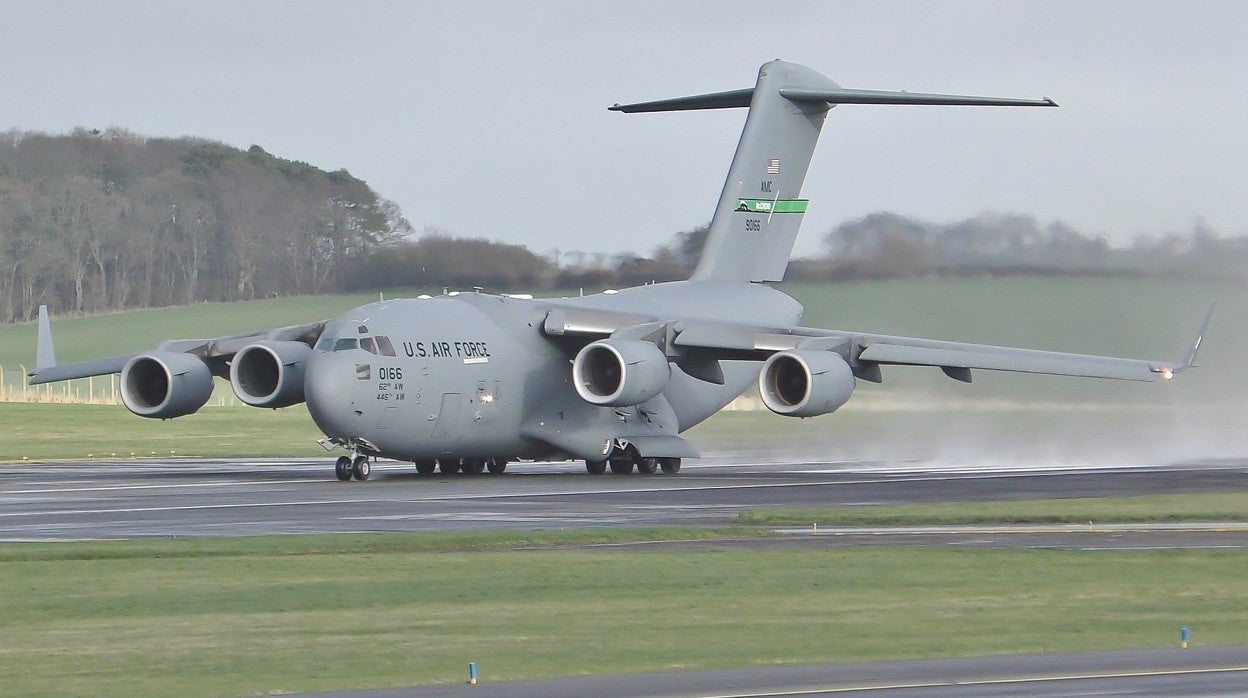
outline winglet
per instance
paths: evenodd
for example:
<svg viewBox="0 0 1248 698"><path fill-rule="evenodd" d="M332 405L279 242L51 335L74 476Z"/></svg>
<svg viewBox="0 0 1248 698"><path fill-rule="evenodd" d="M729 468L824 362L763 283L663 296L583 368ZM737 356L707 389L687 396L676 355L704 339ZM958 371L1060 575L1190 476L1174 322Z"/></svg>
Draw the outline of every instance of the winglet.
<svg viewBox="0 0 1248 698"><path fill-rule="evenodd" d="M36 369L50 368L57 365L54 347L51 332L47 305L40 305L38 313L38 326L36 356Z"/></svg>
<svg viewBox="0 0 1248 698"><path fill-rule="evenodd" d="M1197 355L1208 329L1217 304L1216 301L1211 304L1201 325L1199 331L1181 365L1174 369L1172 373L1176 375L1189 369L1197 367L1196 361Z"/></svg>

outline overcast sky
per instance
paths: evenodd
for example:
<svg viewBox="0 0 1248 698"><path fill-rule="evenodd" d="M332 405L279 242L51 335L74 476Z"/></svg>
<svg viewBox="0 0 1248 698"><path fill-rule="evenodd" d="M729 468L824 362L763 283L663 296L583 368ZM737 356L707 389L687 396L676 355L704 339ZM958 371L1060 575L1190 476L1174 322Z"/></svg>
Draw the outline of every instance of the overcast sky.
<svg viewBox="0 0 1248 698"><path fill-rule="evenodd" d="M808 65L847 87L1054 98L1062 109L842 106L830 112L803 194L811 200L797 252L817 252L824 234L841 221L881 210L946 222L991 210L1058 219L1121 243L1137 233L1190 232L1199 218L1226 235L1248 234L1248 136L1248 3L1244 2L639 2L5 2L0 7L0 127L51 132L120 126L146 136L199 136L245 148L254 143L277 155L331 169L346 168L399 205L414 226L523 244L534 250L635 251L644 254L711 217L746 111L628 115L606 112L607 105L753 86L759 65L776 57Z"/></svg>

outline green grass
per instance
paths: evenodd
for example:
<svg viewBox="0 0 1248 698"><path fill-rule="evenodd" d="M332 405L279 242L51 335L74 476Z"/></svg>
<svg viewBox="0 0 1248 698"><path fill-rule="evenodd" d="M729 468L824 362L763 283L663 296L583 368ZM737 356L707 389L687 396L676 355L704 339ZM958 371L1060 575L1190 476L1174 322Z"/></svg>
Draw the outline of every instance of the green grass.
<svg viewBox="0 0 1248 698"><path fill-rule="evenodd" d="M735 518L734 523L753 526L845 526L951 525L998 524L1172 523L1181 522L1248 522L1248 492L1225 493L1158 495L1106 498L1085 498L866 506L808 509L769 508L743 512Z"/></svg>
<svg viewBox="0 0 1248 698"><path fill-rule="evenodd" d="M613 549L429 553L392 535L388 543L363 550L334 538L243 539L219 542L213 555L184 555L184 541L95 543L101 553L61 557L56 546L32 546L33 555L1 561L0 668L5 695L226 695L462 682L468 661L478 662L484 682L543 677L1030 652L1173 646L1180 626L1190 626L1198 644L1227 644L1248 642L1246 555L1227 551L884 550L642 552Z"/></svg>
<svg viewBox="0 0 1248 698"><path fill-rule="evenodd" d="M358 535L255 536L242 538L208 538L204 537L135 539L126 541L80 541L45 543L24 543L0 547L0 563L29 562L230 557L247 556L384 555L421 553L476 552L538 548L609 546L641 542L718 540L774 537L774 533L764 529L747 529L692 527L614 528L603 528L517 531L513 530L491 530L456 532L400 533L371 533Z"/></svg>
<svg viewBox="0 0 1248 698"><path fill-rule="evenodd" d="M0 422L3 426L3 436L0 440L0 461L73 459L159 456L242 457L327 456L315 441L322 436L304 408L299 406L278 410L260 410L244 407L205 408L193 415L173 420L153 420L136 417L121 406L52 404L0 403Z"/></svg>
<svg viewBox="0 0 1248 698"><path fill-rule="evenodd" d="M376 300L377 294L305 296L231 303L201 303L188 306L139 310L112 314L82 317L54 317L51 322L59 362L66 363L154 348L162 339L208 337L238 334L336 317L353 307ZM11 370L22 364L31 367L34 360L36 325L32 322L16 325L0 326L0 363Z"/></svg>

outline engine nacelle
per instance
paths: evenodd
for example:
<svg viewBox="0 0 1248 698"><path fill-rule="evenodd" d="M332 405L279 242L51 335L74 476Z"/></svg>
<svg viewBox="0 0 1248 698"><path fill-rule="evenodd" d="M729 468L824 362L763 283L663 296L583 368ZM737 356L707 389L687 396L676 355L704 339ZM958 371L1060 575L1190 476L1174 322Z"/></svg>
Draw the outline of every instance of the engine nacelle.
<svg viewBox="0 0 1248 698"><path fill-rule="evenodd" d="M652 343L638 340L603 339L589 344L578 353L573 362L573 379L576 390L582 399L592 404L616 407L637 405L657 396L666 388L672 373L666 355Z"/></svg>
<svg viewBox="0 0 1248 698"><path fill-rule="evenodd" d="M304 376L306 360L311 350L309 346L301 342L264 340L247 346L236 353L230 367L230 381L236 396L246 404L257 407L280 408L304 402Z"/></svg>
<svg viewBox="0 0 1248 698"><path fill-rule="evenodd" d="M134 414L145 417L162 419L178 417L195 412L207 402L213 391L213 378L207 365L199 358L190 354L174 352L152 352L132 357L123 367L120 380L123 403Z"/></svg>
<svg viewBox="0 0 1248 698"><path fill-rule="evenodd" d="M856 384L851 368L838 353L827 351L790 350L773 354L763 365L759 379L760 394L766 407L777 414L799 417L812 417L833 412L848 401Z"/></svg>

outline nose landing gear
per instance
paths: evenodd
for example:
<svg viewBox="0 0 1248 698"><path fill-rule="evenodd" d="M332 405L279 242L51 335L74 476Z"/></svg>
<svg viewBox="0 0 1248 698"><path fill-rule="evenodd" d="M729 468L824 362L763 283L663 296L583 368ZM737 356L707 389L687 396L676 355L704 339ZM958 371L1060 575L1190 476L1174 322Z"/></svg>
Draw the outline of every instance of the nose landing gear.
<svg viewBox="0 0 1248 698"><path fill-rule="evenodd" d="M367 456L357 454L353 457L344 455L338 458L335 464L335 475L339 481L348 481L353 478L360 481L364 481L368 479L370 474L370 464Z"/></svg>

